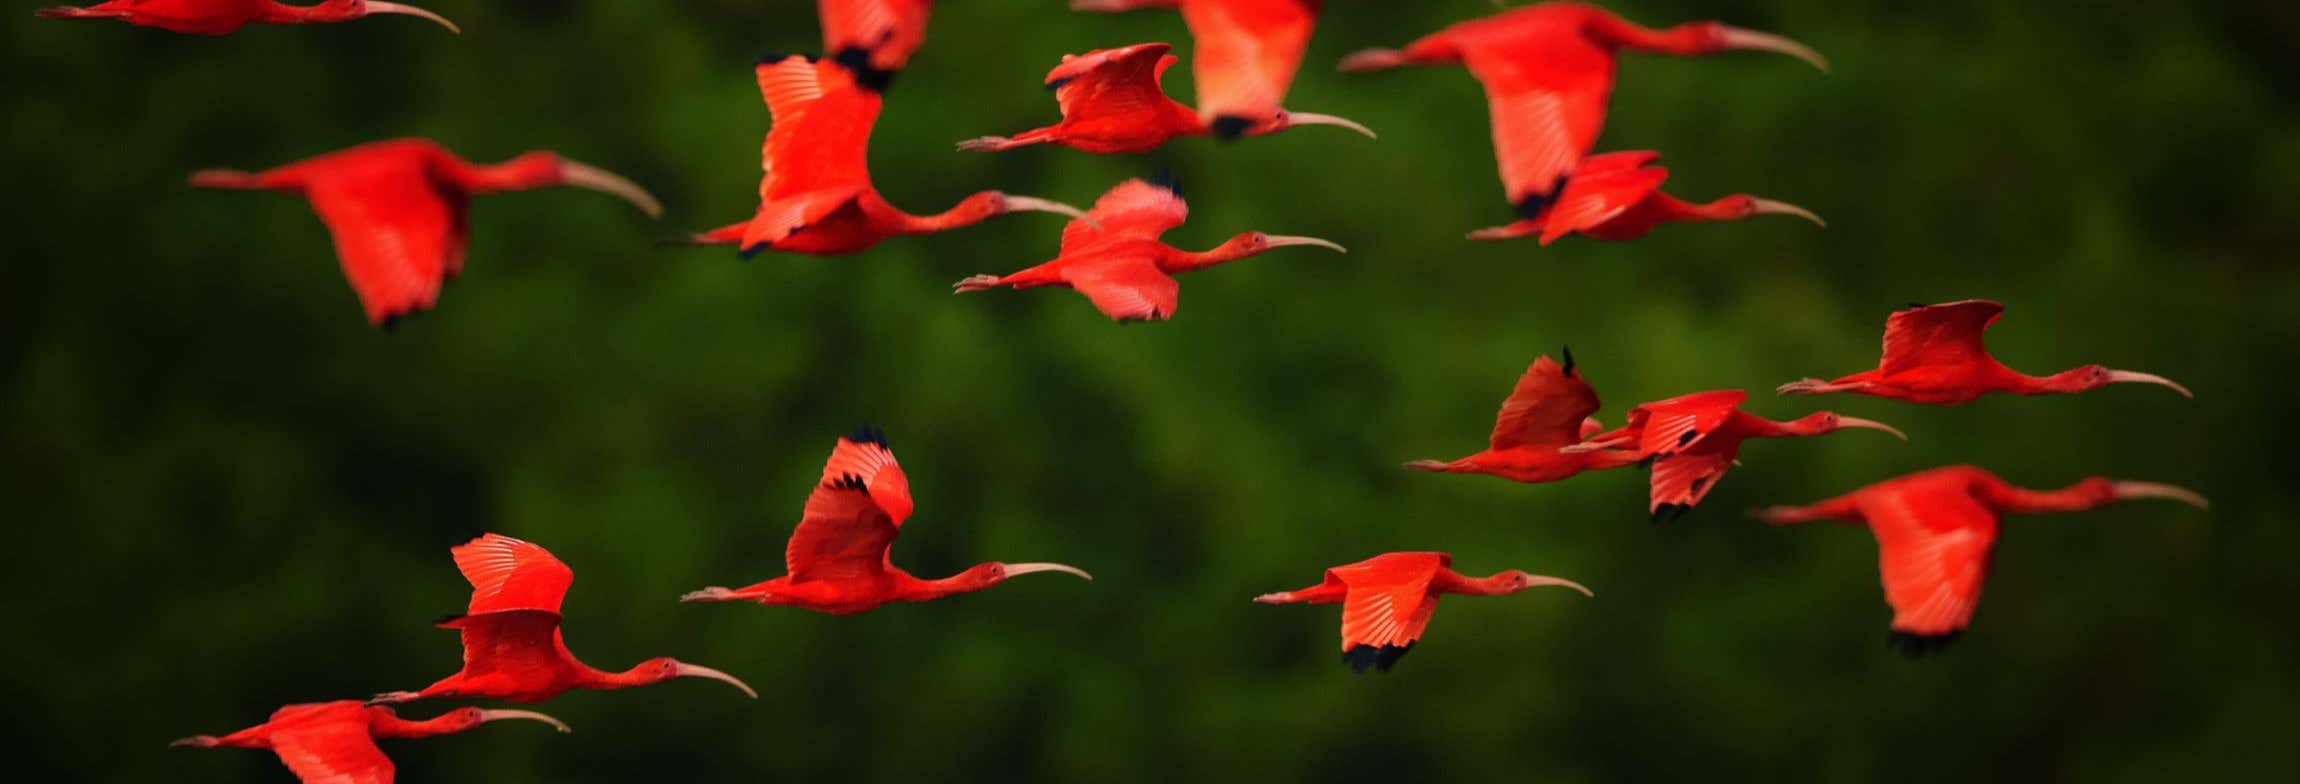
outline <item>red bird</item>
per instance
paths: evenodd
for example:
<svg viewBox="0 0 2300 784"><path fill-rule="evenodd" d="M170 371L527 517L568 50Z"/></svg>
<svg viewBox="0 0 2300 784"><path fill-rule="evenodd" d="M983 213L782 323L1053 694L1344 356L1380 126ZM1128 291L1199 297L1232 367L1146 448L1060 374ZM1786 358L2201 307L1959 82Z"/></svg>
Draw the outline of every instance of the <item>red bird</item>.
<svg viewBox="0 0 2300 784"><path fill-rule="evenodd" d="M1510 239L1538 234L1544 247L1565 235L1577 233L1598 240L1630 240L1640 238L1662 223L1681 222L1737 221L1763 214L1794 215L1825 226L1820 217L1800 206L1739 193L1705 203L1688 203L1658 190L1668 174L1666 168L1646 165L1658 160L1658 152L1631 151L1594 155L1580 162L1556 199L1532 218L1472 232L1467 237L1478 240Z"/></svg>
<svg viewBox="0 0 2300 784"><path fill-rule="evenodd" d="M972 225L993 216L1016 211L1054 212L1075 217L1083 213L1073 207L1047 200L992 191L977 192L942 214L921 216L905 213L889 204L873 186L867 165L868 140L881 108L881 92L894 74L871 66L865 50L851 48L819 61L800 56L763 59L756 68L757 81L772 116L772 128L764 143L760 207L753 218L689 238L690 244L738 244L746 257L768 248L784 252L829 255L853 253L871 248L889 236L933 233Z"/></svg>
<svg viewBox="0 0 2300 784"><path fill-rule="evenodd" d="M960 142L957 148L969 151L998 151L1047 142L1093 153L1133 153L1153 150L1173 138L1221 133L1225 137L1266 135L1301 125L1337 125L1374 138L1373 132L1358 123L1336 116L1279 110L1262 120L1244 127L1229 121L1209 122L1201 113L1164 95L1160 82L1163 72L1176 61L1165 43L1145 43L1114 49L1095 50L1083 55L1066 55L1044 82L1054 92L1063 119L1055 125L1029 130L1010 137L987 136Z"/></svg>
<svg viewBox="0 0 2300 784"><path fill-rule="evenodd" d="M1489 449L1452 461L1422 460L1405 463L1406 468L1442 472L1488 474L1523 483L1553 482L1568 478L1585 471L1615 468L1639 462L1641 455L1634 451L1603 450L1567 452L1560 449L1580 443L1603 428L1591 415L1601 406L1594 390L1578 373L1568 348L1562 366L1545 355L1536 359L1522 375L1510 396L1503 402L1490 438Z"/></svg>
<svg viewBox="0 0 2300 784"><path fill-rule="evenodd" d="M1346 72L1379 70L1407 65L1465 64L1486 89L1497 161L1508 198L1521 218L1538 219L1590 152L1602 128L1615 75L1616 53L1623 48L1686 57L1701 56L1737 48L1787 53L1826 70L1826 62L1810 48L1786 38L1703 20L1656 31L1630 23L1596 6L1579 3L1547 2L1516 8L1485 18L1459 23L1411 43L1404 50L1370 49L1347 56L1338 67Z"/></svg>
<svg viewBox="0 0 2300 784"><path fill-rule="evenodd" d="M1649 511L1655 524L1681 518L1713 488L1720 477L1734 465L1743 440L1754 438L1782 438L1824 435L1844 428L1864 428L1884 431L1906 440L1905 434L1885 424L1824 411L1782 423L1757 417L1739 410L1748 395L1740 390L1717 390L1690 394L1637 406L1628 413L1626 426L1560 450L1570 452L1634 445L1638 455L1651 463Z"/></svg>
<svg viewBox="0 0 2300 784"><path fill-rule="evenodd" d="M1538 586L1565 586L1591 597L1589 590L1573 581L1513 570L1475 579L1450 570L1451 556L1440 552L1392 552L1352 564L1326 569L1321 584L1293 591L1265 594L1253 600L1265 604L1309 603L1316 604L1343 603L1341 626L1342 662L1360 674L1370 667L1386 672L1415 645L1428 624L1442 594L1490 596L1505 595Z"/></svg>
<svg viewBox="0 0 2300 784"><path fill-rule="evenodd" d="M485 710L474 707L460 708L429 720L411 721L398 718L390 707L366 706L352 699L322 703L288 705L274 712L266 723L223 736L198 735L172 741L171 746L205 748L221 746L273 750L296 777L307 784L391 784L396 768L375 743L378 738L421 738L462 732L492 720L527 719L548 723L563 733L570 731L564 723L544 714L522 710Z"/></svg>
<svg viewBox="0 0 2300 784"><path fill-rule="evenodd" d="M429 10L397 3L362 0L328 0L312 6L287 5L269 0L112 0L89 7L54 7L35 10L35 16L54 19L116 19L133 25L153 27L179 33L215 35L229 34L250 23L291 24L343 22L375 14L412 15L433 21L458 34L458 26Z"/></svg>
<svg viewBox="0 0 2300 784"><path fill-rule="evenodd" d="M895 70L904 67L915 51L923 44L933 4L931 0L820 0L818 7L824 42L824 51L836 52L858 47L870 53L869 61L873 67L883 70Z"/></svg>
<svg viewBox="0 0 2300 784"><path fill-rule="evenodd" d="M1990 356L1984 344L1984 333L2001 315L2004 306L1994 301L1970 300L1926 306L1917 304L1895 312L1888 318L1880 367L1828 381L1809 378L1780 385L1778 393L1810 395L1843 392L1928 404L1962 404L1991 392L2030 395L2085 392L2113 383L2147 383L2167 386L2185 397L2194 397L2187 388L2162 376L2088 365L2043 377L2029 376L2006 367Z"/></svg>
<svg viewBox="0 0 2300 784"><path fill-rule="evenodd" d="M1195 44L1193 74L1199 101L1198 112L1215 137L1232 139L1249 128L1270 123L1283 114L1282 103L1297 70L1323 0L1071 0L1073 10L1117 12L1146 8L1179 8Z"/></svg>
<svg viewBox="0 0 2300 784"><path fill-rule="evenodd" d="M570 689L612 690L659 683L679 677L703 677L727 682L755 699L758 695L745 682L723 672L667 658L653 658L621 673L600 671L578 661L563 642L560 605L573 579L572 570L540 546L514 538L489 533L451 550L458 568L475 589L466 614L450 617L436 625L459 630L464 651L464 669L417 692L402 691L379 694L370 703L392 703L435 697L489 698L529 703L548 700Z"/></svg>
<svg viewBox="0 0 2300 784"><path fill-rule="evenodd" d="M1883 588L1893 612L1887 642L1910 656L1936 650L1954 640L1969 624L1989 569L2001 513L2032 514L2083 511L2119 501L2146 498L2173 499L2206 509L2207 500L2191 491L2171 485L2089 478L2059 491L2037 491L2018 488L1974 466L1947 466L1883 481L1836 498L1803 507L1778 506L1754 511L1752 516L1774 525L1832 521L1867 525L1877 540Z"/></svg>
<svg viewBox="0 0 2300 784"><path fill-rule="evenodd" d="M1307 245L1347 252L1340 246L1325 239L1244 232L1205 252L1182 251L1157 240L1162 233L1181 224L1187 216L1187 205L1171 184L1132 179L1119 184L1101 197L1090 212L1066 225L1057 258L1007 276L975 275L955 284L956 294L1002 287L1065 286L1083 293L1104 313L1117 321L1170 320L1178 305L1178 283L1171 275L1200 270L1281 247Z"/></svg>
<svg viewBox="0 0 2300 784"><path fill-rule="evenodd" d="M625 198L652 217L660 214L660 205L647 192L620 176L546 152L529 152L498 165L467 163L431 140L408 138L365 144L253 174L229 170L206 170L191 175L193 187L285 191L306 197L333 235L340 262L372 323L388 326L398 318L433 307L443 282L461 272L468 236L468 201L472 195L563 185L591 188Z"/></svg>
<svg viewBox="0 0 2300 784"><path fill-rule="evenodd" d="M787 605L838 615L860 613L897 601L921 602L992 587L1014 576L1055 570L1091 580L1091 575L1074 567L1052 563L983 563L949 578L930 580L916 578L891 563L889 549L901 526L914 509L906 478L880 431L866 427L837 442L785 551L788 575L738 589L712 586L683 595L681 601L743 601L769 605Z"/></svg>

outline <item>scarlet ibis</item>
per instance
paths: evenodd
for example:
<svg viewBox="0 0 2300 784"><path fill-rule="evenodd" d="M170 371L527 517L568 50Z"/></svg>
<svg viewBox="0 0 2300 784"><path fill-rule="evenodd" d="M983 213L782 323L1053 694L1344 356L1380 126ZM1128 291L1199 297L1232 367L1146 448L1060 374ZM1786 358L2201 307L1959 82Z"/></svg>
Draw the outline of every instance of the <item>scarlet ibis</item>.
<svg viewBox="0 0 2300 784"><path fill-rule="evenodd" d="M54 7L35 10L36 17L59 19L114 19L135 25L153 27L179 33L207 35L225 35L251 23L292 24L342 22L377 14L411 15L429 20L459 34L457 25L429 10L404 4L371 0L327 0L312 6L287 5L271 0L111 0L89 7Z"/></svg>
<svg viewBox="0 0 2300 784"><path fill-rule="evenodd" d="M2194 397L2187 388L2162 376L2088 365L2042 377L2024 375L1997 362L1984 346L1984 332L2000 318L2004 307L1998 302L1976 299L1933 305L1914 305L1888 316L1883 345L1883 355L1878 368L1826 381L1809 378L1780 385L1778 393L1810 395L1843 392L1929 404L1962 404L1991 392L2027 395L2085 392L2113 383L2150 383L2168 387L2186 397Z"/></svg>
<svg viewBox="0 0 2300 784"><path fill-rule="evenodd" d="M1464 64L1486 89L1497 161L1507 196L1520 218L1537 219L1592 149L1602 127L1614 81L1617 52L1623 48L1686 57L1701 56L1734 49L1771 51L1791 55L1826 70L1826 61L1806 45L1782 37L1703 20L1658 30L1638 26L1595 6L1581 3L1543 2L1456 24L1413 42L1401 50L1369 49L1347 56L1338 66L1344 72L1380 70L1408 65Z"/></svg>
<svg viewBox="0 0 2300 784"><path fill-rule="evenodd" d="M1160 82L1163 72L1176 61L1166 43L1145 43L1113 49L1094 50L1082 55L1068 55L1046 76L1045 85L1054 92L1062 118L1059 123L1006 137L987 136L959 142L958 149L970 151L998 151L1047 142L1093 153L1129 153L1149 151L1174 138L1217 133L1217 127L1198 112L1164 95ZM1260 136L1303 125L1337 125L1374 138L1373 132L1356 122L1329 115L1279 110L1266 118L1242 127L1231 121L1220 121L1220 132L1227 136Z"/></svg>
<svg viewBox="0 0 2300 784"><path fill-rule="evenodd" d="M1282 103L1297 70L1323 0L1071 0L1073 10L1119 12L1144 8L1179 8L1195 44L1193 70L1199 104L1198 113L1214 136L1231 139L1250 128L1270 122L1282 114Z"/></svg>
<svg viewBox="0 0 2300 784"><path fill-rule="evenodd" d="M1131 179L1106 192L1086 216L1069 222L1063 233L1057 258L1009 275L976 275L955 283L956 294L1002 287L1066 286L1086 295L1104 314L1120 322L1170 319L1178 305L1178 282L1171 277L1288 246L1318 246L1346 253L1342 247L1325 239L1244 232L1205 252L1182 251L1157 240L1160 235L1185 221L1188 206L1172 184Z"/></svg>
<svg viewBox="0 0 2300 784"><path fill-rule="evenodd" d="M1405 463L1406 468L1441 472L1488 474L1523 483L1554 482L1591 470L1615 468L1636 463L1642 455L1629 450L1560 451L1602 430L1602 426L1591 415L1601 406L1595 391L1577 371L1569 349L1563 351L1564 365L1544 355L1536 359L1522 375L1497 416L1488 449L1453 461L1422 460Z"/></svg>
<svg viewBox="0 0 2300 784"><path fill-rule="evenodd" d="M372 323L388 326L401 317L433 307L443 282L461 272L468 236L468 202L471 195L563 185L595 189L627 199L651 217L660 215L660 204L644 190L621 176L544 151L529 152L495 165L468 163L430 139L404 138L361 145L256 173L205 169L190 176L193 187L276 190L304 196L333 235L340 263Z"/></svg>
<svg viewBox="0 0 2300 784"><path fill-rule="evenodd" d="M1884 423L1822 411L1789 421L1772 421L1739 410L1748 395L1742 390L1716 390L1694 393L1637 406L1628 413L1626 426L1561 449L1568 452L1634 445L1636 452L1651 465L1649 511L1655 524L1681 518L1711 490L1726 471L1737 464L1737 453L1745 439L1818 436L1846 428L1880 429L1906 441L1906 435Z"/></svg>
<svg viewBox="0 0 2300 784"><path fill-rule="evenodd" d="M492 720L523 719L548 723L563 733L570 731L564 723L545 714L522 710L495 710L464 707L425 721L401 720L390 707L364 705L351 699L330 702L289 705L275 711L266 723L221 736L197 735L172 741L170 746L200 748L229 747L271 750L305 784L391 784L396 769L374 741L389 738L421 738L462 732Z"/></svg>
<svg viewBox="0 0 2300 784"><path fill-rule="evenodd" d="M1829 521L1866 525L1876 537L1884 596L1894 611L1886 642L1910 656L1947 646L1968 626L1981 594L2002 513L2031 514L2083 511L2122 500L2163 498L2207 508L2204 497L2178 486L2092 477L2060 490L2040 491L2015 487L1981 468L1957 464L1881 481L1848 494L1803 507L1777 506L1754 511L1752 516L1774 525Z"/></svg>
<svg viewBox="0 0 2300 784"><path fill-rule="evenodd" d="M1091 580L1091 575L1074 567L1053 563L983 563L946 579L919 579L892 564L888 553L899 528L914 509L906 478L880 430L865 426L837 442L785 550L788 575L737 589L714 586L684 594L680 601L739 601L792 606L838 615L864 612L894 601L921 602L992 587L1018 575L1041 572L1063 572Z"/></svg>
<svg viewBox="0 0 2300 784"><path fill-rule="evenodd" d="M392 703L435 697L491 698L527 703L548 700L570 689L612 690L659 683L679 677L703 677L727 682L755 699L758 695L745 682L723 672L666 657L647 660L623 672L603 672L578 661L562 640L560 605L574 577L570 568L539 545L491 532L451 550L459 570L474 588L467 613L444 619L437 626L459 630L464 651L464 669L418 691L397 691L376 695L370 703Z"/></svg>
<svg viewBox="0 0 2300 784"><path fill-rule="evenodd" d="M923 44L933 4L931 0L820 0L818 7L820 23L823 29L824 51L835 52L856 48L868 51L871 65L882 70L894 70L903 67L916 50Z"/></svg>
<svg viewBox="0 0 2300 784"><path fill-rule="evenodd" d="M924 216L905 213L889 204L873 186L867 165L868 140L881 108L881 93L894 73L871 66L868 52L850 47L827 59L772 56L762 59L754 71L772 117L772 127L764 142L760 208L751 219L690 237L689 244L739 244L745 258L770 247L777 251L829 255L862 252L890 236L932 233L968 226L997 215L1018 211L1052 212L1075 217L1083 213L1071 206L1043 199L985 190L971 195L946 212Z"/></svg>
<svg viewBox="0 0 2300 784"><path fill-rule="evenodd" d="M1658 224L1672 222L1736 221L1763 214L1793 215L1826 226L1819 216L1797 205L1735 193L1707 203L1688 203L1658 190L1667 173L1665 168L1647 165L1658 159L1658 152L1631 151L1595 155L1583 160L1567 180L1556 200L1545 206L1535 217L1469 233L1469 239L1495 240L1537 235L1545 246L1566 235L1576 233L1599 240L1632 240L1643 236Z"/></svg>
<svg viewBox="0 0 2300 784"><path fill-rule="evenodd" d="M1415 645L1430 621L1440 595L1449 594L1489 596L1508 595L1536 586L1564 586L1593 597L1589 590L1573 581L1512 570L1477 579L1450 570L1451 555L1440 552L1391 552L1355 563L1326 569L1321 584L1293 591L1264 594L1253 600L1263 604L1311 603L1316 604L1343 603L1341 626L1342 662L1360 674L1370 667L1386 673Z"/></svg>

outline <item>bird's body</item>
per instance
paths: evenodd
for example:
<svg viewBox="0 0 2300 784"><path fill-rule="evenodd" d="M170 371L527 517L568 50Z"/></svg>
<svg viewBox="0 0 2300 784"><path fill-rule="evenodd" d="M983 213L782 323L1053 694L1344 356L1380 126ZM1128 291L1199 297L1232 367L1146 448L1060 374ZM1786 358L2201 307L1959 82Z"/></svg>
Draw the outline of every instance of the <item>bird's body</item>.
<svg viewBox="0 0 2300 784"><path fill-rule="evenodd" d="M1784 438L1820 435L1848 427L1875 429L1901 436L1900 432L1884 424L1823 411L1787 422L1764 419L1739 410L1748 396L1741 390L1714 390L1643 404L1630 410L1625 427L1595 436L1567 450L1630 447L1651 466L1649 510L1654 522L1664 522L1683 516L1706 495L1736 462L1742 442L1754 438Z"/></svg>
<svg viewBox="0 0 2300 784"><path fill-rule="evenodd" d="M500 164L471 164L431 140L407 138L365 144L256 173L212 169L193 174L190 182L196 187L285 191L305 197L332 234L342 269L356 292L370 321L380 325L435 306L442 284L462 270L469 231L468 204L472 195L559 185L586 187L626 198L652 217L661 207L644 190L617 175L546 152L530 152Z"/></svg>
<svg viewBox="0 0 2300 784"><path fill-rule="evenodd" d="M1922 653L1946 645L1969 625L1991 563L2001 515L2082 511L2117 501L2139 498L2167 498L2205 506L2200 495L2169 485L2090 478L2062 490L2040 491L2018 488L1977 467L1960 465L1932 469L1880 482L1839 497L1802 507L1770 507L1753 515L1774 525L1829 521L1866 525L1876 537L1884 596L1894 612L1888 642L1908 654Z"/></svg>
<svg viewBox="0 0 2300 784"><path fill-rule="evenodd" d="M1255 598L1256 603L1342 603L1341 640L1342 661L1359 674L1370 668L1386 672L1413 647L1427 627L1441 595L1452 594L1495 596L1546 585L1569 587L1589 596L1589 590L1572 581L1511 570L1476 579L1450 569L1451 556L1440 552L1393 552L1325 571L1322 583L1294 591L1266 594Z"/></svg>
<svg viewBox="0 0 2300 784"><path fill-rule="evenodd" d="M1532 218L1469 233L1470 239L1495 240L1538 235L1545 246L1571 233L1607 242L1639 239L1662 223L1736 221L1762 214L1789 214L1821 224L1821 218L1796 205L1735 193L1707 203L1688 203L1659 190L1668 170L1652 164L1660 155L1646 150L1598 154L1584 159L1567 181L1559 195Z"/></svg>
<svg viewBox="0 0 2300 784"><path fill-rule="evenodd" d="M1323 0L1073 0L1073 9L1097 11L1119 11L1156 7L1178 7L1194 41L1193 73L1198 99L1197 113L1208 126L1241 130L1270 122L1282 114L1282 104L1297 71Z"/></svg>
<svg viewBox="0 0 2300 784"><path fill-rule="evenodd" d="M1056 259L1009 275L977 275L958 282L954 290L962 293L1004 286L1027 288L1042 286L1067 286L1087 296L1101 312L1118 321L1170 319L1178 306L1178 282L1171 276L1203 269L1277 248L1293 245L1314 245L1340 250L1340 246L1316 238L1266 235L1258 232L1243 233L1206 252L1183 251L1159 241L1158 237L1187 219L1187 204L1172 186L1135 179L1121 183L1103 195L1090 212L1066 225Z"/></svg>
<svg viewBox="0 0 2300 784"><path fill-rule="evenodd" d="M50 7L34 12L39 17L57 19L108 19L185 34L225 35L251 23L296 24L348 21L374 14L396 14L422 17L459 33L454 24L432 12L404 4L358 0L328 0L309 6L288 5L270 0L112 0L88 7Z"/></svg>
<svg viewBox="0 0 2300 784"><path fill-rule="evenodd" d="M2030 376L2006 367L1987 352L1983 333L2001 317L2003 305L1988 300L1969 300L1933 305L1915 305L1892 313L1887 323L1880 367L1831 380L1806 379L1782 385L1777 391L1783 394L1821 394L1841 392L1920 403L1944 405L1968 403L1987 393L2030 395L2084 392L2113 383L2150 383L2169 387L2186 396L2192 396L2187 389L2161 376L2089 365L2046 376Z"/></svg>
<svg viewBox="0 0 2300 784"><path fill-rule="evenodd" d="M890 563L890 545L914 507L906 478L880 431L865 427L838 441L785 549L787 575L737 589L714 586L685 594L681 601L739 601L800 607L830 614L855 614L895 602L921 602L995 586L1012 576L1045 571L1060 571L1091 579L1085 572L1061 564L985 562L952 577L935 580L917 578Z"/></svg>
<svg viewBox="0 0 2300 784"><path fill-rule="evenodd" d="M1067 55L1047 76L1044 83L1054 93L1063 119L1059 123L1005 137L982 137L959 143L960 150L995 151L1048 143L1099 154L1146 152L1179 137L1218 134L1235 137L1265 135L1301 125L1341 125L1372 137L1372 132L1346 119L1325 115L1278 110L1268 118L1243 125L1206 119L1201 112L1165 96L1161 84L1162 74L1177 61L1166 43L1146 43L1117 48L1094 50L1082 55Z"/></svg>
<svg viewBox="0 0 2300 784"><path fill-rule="evenodd" d="M474 588L467 614L451 617L437 625L459 631L464 653L463 669L417 692L393 692L380 695L371 702L385 703L437 697L489 698L520 702L545 701L571 689L611 690L658 683L677 677L704 677L726 681L756 698L750 687L725 673L667 658L651 659L623 672L600 671L579 661L566 646L562 637L560 606L573 577L572 571L541 546L492 532L452 550L459 569Z"/></svg>
<svg viewBox="0 0 2300 784"><path fill-rule="evenodd" d="M1404 464L1409 468L1438 472L1488 474L1524 483L1557 482L1586 471L1615 468L1636 463L1642 455L1631 450L1560 451L1598 433L1602 428L1592 416L1600 406L1595 390L1578 374L1568 350L1564 366L1544 355L1529 366L1501 407L1486 450L1451 461L1421 460Z"/></svg>
<svg viewBox="0 0 2300 784"><path fill-rule="evenodd" d="M290 705L276 710L265 723L223 736L193 736L174 741L173 746L203 748L228 747L272 750L304 784L390 784L395 778L395 767L375 742L387 738L420 738L462 732L489 721L514 718L542 721L566 733L568 727L552 717L528 711L462 708L425 721L403 720L389 707L364 705L356 700Z"/></svg>
<svg viewBox="0 0 2300 784"><path fill-rule="evenodd" d="M818 15L823 31L824 52L836 52L852 48L868 50L871 67L887 71L901 69L924 42L933 5L932 0L819 0Z"/></svg>

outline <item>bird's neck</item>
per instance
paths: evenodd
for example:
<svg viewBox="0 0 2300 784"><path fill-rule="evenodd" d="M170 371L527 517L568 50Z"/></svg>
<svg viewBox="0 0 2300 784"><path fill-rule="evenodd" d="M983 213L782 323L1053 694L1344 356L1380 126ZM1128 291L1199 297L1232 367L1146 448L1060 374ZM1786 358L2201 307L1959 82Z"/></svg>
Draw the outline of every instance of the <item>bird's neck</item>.
<svg viewBox="0 0 2300 784"><path fill-rule="evenodd" d="M884 218L890 225L891 233L904 234L922 234L939 232L973 225L998 214L996 205L999 193L986 191L971 195L944 212L927 215L913 215L887 205L878 204Z"/></svg>
<svg viewBox="0 0 2300 784"><path fill-rule="evenodd" d="M1732 197L1721 198L1707 203L1690 203L1661 192L1655 191L1646 198L1667 220L1679 222L1707 222L1739 220L1747 216Z"/></svg>
<svg viewBox="0 0 2300 784"><path fill-rule="evenodd" d="M1235 241L1230 241L1201 252L1175 250L1168 254L1161 266L1170 274L1189 272L1204 269L1244 258L1253 255Z"/></svg>
<svg viewBox="0 0 2300 784"><path fill-rule="evenodd" d="M369 723L370 735L381 738L420 738L457 733L469 729L471 725L455 711L428 720L416 721L401 719L393 715L374 716Z"/></svg>
<svg viewBox="0 0 2300 784"><path fill-rule="evenodd" d="M1680 56L1696 56L1714 51L1715 47L1698 24L1688 24L1662 29L1647 28L1604 12L1598 12L1589 21L1585 29L1594 38L1621 48Z"/></svg>
<svg viewBox="0 0 2300 784"><path fill-rule="evenodd" d="M326 0L316 5L304 6L289 5L268 0L263 4L262 15L263 21L276 24L292 24L336 22L349 20L360 16L363 9L361 0Z"/></svg>
<svg viewBox="0 0 2300 784"><path fill-rule="evenodd" d="M902 600L915 602L928 601L956 594L981 590L989 586L973 576L970 570L953 576L939 579L922 579L905 575L898 576L899 583L895 592Z"/></svg>
<svg viewBox="0 0 2300 784"><path fill-rule="evenodd" d="M1462 575L1449 569L1441 569L1431 581L1431 590L1441 593L1484 596L1502 595L1511 592L1504 586L1505 572L1481 578L1475 578Z"/></svg>
<svg viewBox="0 0 2300 784"><path fill-rule="evenodd" d="M2030 490L2011 485L2000 480L1983 483L1979 492L1989 504L2002 511L2023 514L2034 514L2082 511L2105 505L2114 499L2106 484L2089 480L2058 490Z"/></svg>
<svg viewBox="0 0 2300 784"><path fill-rule="evenodd" d="M569 661L576 670L576 685L580 688L595 690L615 690L653 684L661 680L659 672L643 663L623 672L611 672L598 670L573 660L570 655Z"/></svg>
<svg viewBox="0 0 2300 784"><path fill-rule="evenodd" d="M2033 394L2069 393L2086 391L2091 388L2088 368L2078 368L2045 376L2031 376L2008 369L2002 371L2013 379L2011 386L2018 393Z"/></svg>

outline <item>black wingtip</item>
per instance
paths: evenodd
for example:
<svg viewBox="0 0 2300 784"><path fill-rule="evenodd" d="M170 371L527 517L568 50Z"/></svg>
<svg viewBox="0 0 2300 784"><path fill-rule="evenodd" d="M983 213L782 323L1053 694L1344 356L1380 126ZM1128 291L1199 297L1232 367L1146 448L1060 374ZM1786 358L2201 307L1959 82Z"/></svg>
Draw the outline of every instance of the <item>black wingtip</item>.
<svg viewBox="0 0 2300 784"><path fill-rule="evenodd" d="M1364 645L1353 646L1342 654L1341 659L1353 672L1362 674L1369 668L1386 673L1413 647L1414 643L1409 643L1403 646L1387 645L1380 646Z"/></svg>
<svg viewBox="0 0 2300 784"><path fill-rule="evenodd" d="M1955 641L1962 634L1961 630L1938 635L1924 635L1889 629L1886 641L1887 646L1898 650L1902 655L1912 658L1921 657L1942 650Z"/></svg>
<svg viewBox="0 0 2300 784"><path fill-rule="evenodd" d="M859 444L874 444L891 449L884 431L873 425L865 424L856 428L847 435L846 440Z"/></svg>
<svg viewBox="0 0 2300 784"><path fill-rule="evenodd" d="M1664 524L1671 523L1683 518L1692 509L1692 505L1688 504L1665 503L1658 506L1652 511L1651 520L1652 524Z"/></svg>
<svg viewBox="0 0 2300 784"><path fill-rule="evenodd" d="M813 63L817 58L810 55L798 55L772 51L762 52L756 62L761 65L769 65L782 62L793 56L800 56Z"/></svg>
<svg viewBox="0 0 2300 784"><path fill-rule="evenodd" d="M1562 366L1562 373L1568 376L1573 375L1576 365L1575 359L1570 349L1569 345L1561 347L1561 354L1563 359Z"/></svg>
<svg viewBox="0 0 2300 784"><path fill-rule="evenodd" d="M884 93L894 77L896 71L880 69L873 66L869 50L859 47L850 46L835 53L831 59L849 70L857 84L865 89L875 93Z"/></svg>
<svg viewBox="0 0 2300 784"><path fill-rule="evenodd" d="M867 485L859 475L849 473L841 476L826 483L826 487L862 491L867 492Z"/></svg>
<svg viewBox="0 0 2300 784"><path fill-rule="evenodd" d="M1209 126L1210 133L1219 140L1233 140L1242 136L1246 130L1253 125L1253 121L1246 117L1231 115L1223 115L1215 118Z"/></svg>
<svg viewBox="0 0 2300 784"><path fill-rule="evenodd" d="M449 627L468 616L459 613L457 614L450 614L440 617L433 625L436 627Z"/></svg>
<svg viewBox="0 0 2300 784"><path fill-rule="evenodd" d="M1075 77L1063 77L1047 81L1044 86L1049 91L1056 91L1065 85L1071 82Z"/></svg>
<svg viewBox="0 0 2300 784"><path fill-rule="evenodd" d="M1551 205L1560 193L1566 182L1566 177L1562 176L1557 177L1550 187L1541 191L1530 193L1513 205L1515 214L1524 219L1533 219L1539 217L1544 210Z"/></svg>
<svg viewBox="0 0 2300 784"><path fill-rule="evenodd" d="M1170 171L1162 171L1157 174L1144 178L1145 183L1152 186L1167 190L1177 197L1183 197L1182 189L1177 177Z"/></svg>
<svg viewBox="0 0 2300 784"><path fill-rule="evenodd" d="M1929 306L1923 303L1911 302L1906 304L1905 310L1921 309Z"/></svg>

